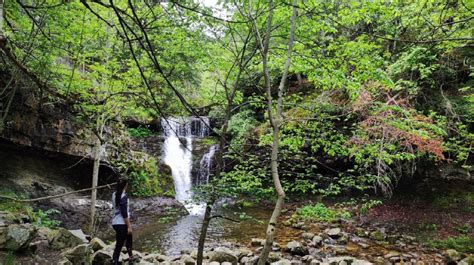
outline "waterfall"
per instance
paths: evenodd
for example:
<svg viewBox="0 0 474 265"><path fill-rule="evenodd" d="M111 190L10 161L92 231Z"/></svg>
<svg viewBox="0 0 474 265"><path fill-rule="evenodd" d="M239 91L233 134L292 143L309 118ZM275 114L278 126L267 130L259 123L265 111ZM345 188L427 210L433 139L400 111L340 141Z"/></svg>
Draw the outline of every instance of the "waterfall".
<svg viewBox="0 0 474 265"><path fill-rule="evenodd" d="M209 178L212 165L212 160L215 154L216 149L218 145L215 145L211 146L208 152L204 155L200 161L200 167L198 173L197 183L198 185L203 184L205 184L209 182Z"/></svg>
<svg viewBox="0 0 474 265"><path fill-rule="evenodd" d="M175 198L184 204L191 215L200 215L204 210L204 205L191 203L192 195L191 191L192 185L192 160L193 138L202 138L209 134L208 125L209 127L209 121L207 117L201 117L200 119L196 118L172 118L162 119L161 123L165 139L163 149L163 162L171 168L176 193ZM205 155L209 158L202 158L201 163L207 167L207 173L202 173L203 179L208 180L210 165L215 149L211 147L211 150ZM199 179L201 179L201 170L199 170Z"/></svg>

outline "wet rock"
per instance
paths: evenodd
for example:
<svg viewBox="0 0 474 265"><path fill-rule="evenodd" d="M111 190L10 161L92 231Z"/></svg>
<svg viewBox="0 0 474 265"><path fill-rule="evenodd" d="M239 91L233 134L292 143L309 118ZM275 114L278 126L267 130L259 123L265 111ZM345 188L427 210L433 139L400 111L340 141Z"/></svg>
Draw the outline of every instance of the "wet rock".
<svg viewBox="0 0 474 265"><path fill-rule="evenodd" d="M271 263L271 265L290 265L293 263L290 260L286 259L281 259L281 260Z"/></svg>
<svg viewBox="0 0 474 265"><path fill-rule="evenodd" d="M0 231L0 249L3 248L9 250L15 251L27 248L29 244L37 234L37 230L33 225L29 224L11 224L7 228L3 227Z"/></svg>
<svg viewBox="0 0 474 265"><path fill-rule="evenodd" d="M265 240L264 239L256 238L252 238L251 241L251 246L263 246L265 244Z"/></svg>
<svg viewBox="0 0 474 265"><path fill-rule="evenodd" d="M317 235L313 237L312 242L315 246L318 246L322 244L323 238L321 236Z"/></svg>
<svg viewBox="0 0 474 265"><path fill-rule="evenodd" d="M93 252L89 245L87 244L82 244L69 249L60 254L66 258L74 264L81 264L90 263L92 259Z"/></svg>
<svg viewBox="0 0 474 265"><path fill-rule="evenodd" d="M99 238L96 237L92 239L89 244L92 249L94 252L100 250L104 249L108 246Z"/></svg>
<svg viewBox="0 0 474 265"><path fill-rule="evenodd" d="M309 253L307 248L300 242L296 241L291 241L286 245L285 250L286 251L292 254L297 255L303 256L308 254Z"/></svg>
<svg viewBox="0 0 474 265"><path fill-rule="evenodd" d="M457 251L453 249L449 249L445 251L444 251L443 255L446 261L446 262L450 263L451 262L456 262L460 260L461 260L462 257L460 253Z"/></svg>
<svg viewBox="0 0 474 265"><path fill-rule="evenodd" d="M219 247L215 249L214 250L212 256L210 257L210 261L225 262L229 262L233 264L237 264L238 260L238 258L235 254L234 252L227 248L223 247Z"/></svg>
<svg viewBox="0 0 474 265"><path fill-rule="evenodd" d="M310 240L315 236L314 234L309 232L306 232L302 234L301 237L306 240Z"/></svg>
<svg viewBox="0 0 474 265"><path fill-rule="evenodd" d="M326 230L326 234L330 237L334 239L338 238L342 235L341 233L341 229L339 228L333 228Z"/></svg>
<svg viewBox="0 0 474 265"><path fill-rule="evenodd" d="M53 238L50 243L50 248L56 250L61 250L66 248L70 248L84 243L82 238L78 237L70 231L66 229L62 228L59 228L55 233L54 237Z"/></svg>

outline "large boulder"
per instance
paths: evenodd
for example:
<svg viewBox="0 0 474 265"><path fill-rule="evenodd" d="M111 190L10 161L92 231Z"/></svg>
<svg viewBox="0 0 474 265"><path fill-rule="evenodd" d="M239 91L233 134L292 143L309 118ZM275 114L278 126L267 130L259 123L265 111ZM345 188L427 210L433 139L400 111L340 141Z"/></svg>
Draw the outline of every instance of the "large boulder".
<svg viewBox="0 0 474 265"><path fill-rule="evenodd" d="M62 249L74 247L87 242L86 240L84 243L84 239L68 230L63 228L60 228L53 237L51 241L50 242L50 248L54 250L62 250Z"/></svg>
<svg viewBox="0 0 474 265"><path fill-rule="evenodd" d="M223 262L229 262L233 264L237 264L238 260L238 258L235 254L234 252L227 248L223 247L219 247L215 249L214 250L211 257L210 256L210 261Z"/></svg>
<svg viewBox="0 0 474 265"><path fill-rule="evenodd" d="M300 242L296 241L291 241L286 245L285 250L285 251L295 255L298 255L303 256L308 254L309 253L307 248Z"/></svg>
<svg viewBox="0 0 474 265"><path fill-rule="evenodd" d="M69 249L65 250L61 255L66 258L74 264L86 264L91 263L92 259L93 251L91 247L87 244L81 244Z"/></svg>
<svg viewBox="0 0 474 265"><path fill-rule="evenodd" d="M0 228L0 249L4 249L11 250L15 251L27 248L29 244L36 235L37 234L37 230L33 225L29 224L12 224L6 228L4 227Z"/></svg>

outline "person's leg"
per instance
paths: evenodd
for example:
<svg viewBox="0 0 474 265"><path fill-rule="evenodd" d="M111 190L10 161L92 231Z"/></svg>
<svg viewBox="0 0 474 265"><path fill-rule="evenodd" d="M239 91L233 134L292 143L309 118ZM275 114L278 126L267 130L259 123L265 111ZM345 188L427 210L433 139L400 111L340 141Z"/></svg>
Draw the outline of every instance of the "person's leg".
<svg viewBox="0 0 474 265"><path fill-rule="evenodd" d="M127 235L127 230L126 225L113 225L113 227L116 232L116 243L115 248L113 254L113 263L114 265L119 264L118 261L119 261L120 253L126 239Z"/></svg>
<svg viewBox="0 0 474 265"><path fill-rule="evenodd" d="M126 248L129 255L129 257L132 257L133 256L132 249L132 244L133 238L132 234L129 234L127 233L125 245L126 245Z"/></svg>

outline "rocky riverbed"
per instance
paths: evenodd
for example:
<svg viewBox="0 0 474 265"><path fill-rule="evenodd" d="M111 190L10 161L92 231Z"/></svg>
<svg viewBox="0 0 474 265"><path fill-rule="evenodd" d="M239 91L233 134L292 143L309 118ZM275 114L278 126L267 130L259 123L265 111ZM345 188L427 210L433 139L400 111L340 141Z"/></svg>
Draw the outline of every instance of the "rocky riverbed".
<svg viewBox="0 0 474 265"><path fill-rule="evenodd" d="M397 233L391 230L380 227L362 227L352 221L341 221L329 224L325 223L295 222L279 228L284 231L278 237L272 248L269 258L270 264L464 264L474 264L474 256L451 249L443 251L429 249L416 242L415 238ZM114 246L114 241L104 241L98 238L90 238L78 230L39 228L29 223L20 216L16 216L6 212L0 212L0 259L6 263L25 264L109 264ZM247 242L214 242L206 245L204 256L206 264L255 264L262 247L264 239L254 238ZM157 251L149 252L133 252L139 259L135 264L195 264L197 255L197 249L183 249L179 255L164 255ZM125 261L128 255L122 254L121 259ZM292 230L285 235L284 230Z"/></svg>

